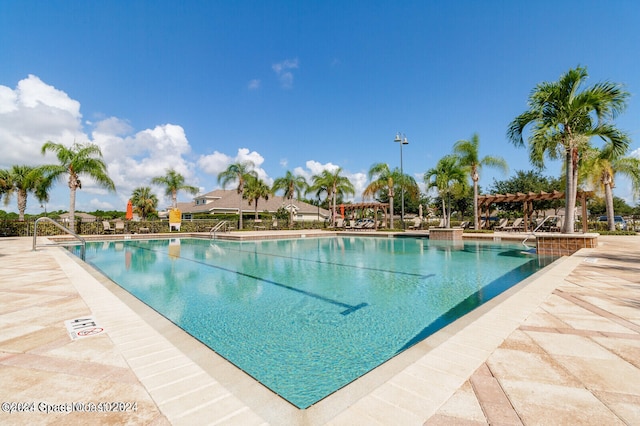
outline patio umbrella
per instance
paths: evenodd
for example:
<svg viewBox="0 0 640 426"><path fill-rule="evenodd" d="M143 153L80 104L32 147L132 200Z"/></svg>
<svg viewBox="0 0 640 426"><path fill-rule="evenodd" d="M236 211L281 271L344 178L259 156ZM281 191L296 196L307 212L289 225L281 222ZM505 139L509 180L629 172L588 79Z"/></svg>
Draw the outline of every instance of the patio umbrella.
<svg viewBox="0 0 640 426"><path fill-rule="evenodd" d="M126 212L126 216L125 216L127 220L131 220L133 217L133 209L131 200L128 200Z"/></svg>

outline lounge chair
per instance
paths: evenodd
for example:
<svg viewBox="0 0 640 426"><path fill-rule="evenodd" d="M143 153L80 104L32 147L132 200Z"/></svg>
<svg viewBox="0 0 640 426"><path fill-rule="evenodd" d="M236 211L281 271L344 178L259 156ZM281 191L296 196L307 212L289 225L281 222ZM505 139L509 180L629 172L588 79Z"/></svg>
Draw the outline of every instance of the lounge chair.
<svg viewBox="0 0 640 426"><path fill-rule="evenodd" d="M114 233L114 229L113 229L108 221L104 221L102 222L103 226L103 233Z"/></svg>
<svg viewBox="0 0 640 426"><path fill-rule="evenodd" d="M122 221L118 221L116 222L115 223L115 228L114 232L117 233L124 233L125 231L125 223Z"/></svg>
<svg viewBox="0 0 640 426"><path fill-rule="evenodd" d="M508 219L504 218L499 221L498 225L494 226L493 230L496 231L503 231L507 225L508 221Z"/></svg>
<svg viewBox="0 0 640 426"><path fill-rule="evenodd" d="M516 218L512 224L504 227L504 230L509 231L518 231L522 229L523 229L523 224L522 226L523 218Z"/></svg>
<svg viewBox="0 0 640 426"><path fill-rule="evenodd" d="M469 223L468 221L464 221L460 223L459 227L463 229L467 229L468 225L469 227Z"/></svg>

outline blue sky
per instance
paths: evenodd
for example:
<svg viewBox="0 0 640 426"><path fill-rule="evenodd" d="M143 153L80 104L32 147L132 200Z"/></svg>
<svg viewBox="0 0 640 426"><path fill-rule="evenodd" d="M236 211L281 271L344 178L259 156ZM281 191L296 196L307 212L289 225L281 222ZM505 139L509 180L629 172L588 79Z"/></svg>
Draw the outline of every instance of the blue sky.
<svg viewBox="0 0 640 426"><path fill-rule="evenodd" d="M632 136L631 155L640 155L640 56L637 52L640 45L640 3L633 1L320 1L90 1L0 1L0 167L55 161L41 156L40 147L47 140L69 144L75 141L100 144L118 192L109 194L87 181L78 195L77 210L123 209L132 191L173 166L204 193L217 188L217 174L233 161L251 159L268 184L289 170L308 177L326 168L341 167L357 188L359 201L369 167L378 161L400 166L399 144L392 142L397 131L405 133L410 143L403 148L403 169L422 183L422 174L452 150L453 143L479 133L481 155L501 155L510 164L510 174L530 168L526 150L513 147L504 136L509 122L526 109L528 95L538 82L557 80L562 73L580 64L589 68L589 85L605 79L623 84L632 95L627 110L615 123ZM53 193L47 210L68 209L68 188L61 182ZM495 180L509 177L487 168L481 172L481 187L488 188ZM619 180L615 193L632 202L629 183ZM543 174L559 175L560 164L550 163ZM35 213L43 211L32 196L26 212ZM169 204L158 187L162 207ZM3 209L16 212L14 200Z"/></svg>

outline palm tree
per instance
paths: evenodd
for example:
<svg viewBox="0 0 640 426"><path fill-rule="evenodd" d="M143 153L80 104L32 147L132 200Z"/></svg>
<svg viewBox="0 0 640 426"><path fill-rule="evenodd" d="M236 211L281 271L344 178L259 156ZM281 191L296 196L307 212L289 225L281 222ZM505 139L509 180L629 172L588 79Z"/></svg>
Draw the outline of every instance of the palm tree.
<svg viewBox="0 0 640 426"><path fill-rule="evenodd" d="M592 148L587 151L583 157L584 161L585 178L589 181L594 188L604 189L606 215L610 232L615 230L613 194L613 189L615 186L615 174L621 174L626 176L631 180L634 197L640 192L640 159L633 157L622 157L615 154L611 144L607 144L602 149Z"/></svg>
<svg viewBox="0 0 640 426"><path fill-rule="evenodd" d="M506 136L517 146L524 146L523 131L529 124L533 126L528 140L530 160L537 167L543 168L545 154L551 159L564 158L566 182L565 197L565 220L563 232L574 233L574 214L577 193L578 165L581 153L587 148L592 137L597 136L612 144L612 148L616 155L622 155L627 151L629 144L629 137L608 122L625 109L629 94L618 84L605 82L580 90L588 75L586 68L578 67L563 74L557 82L545 82L538 84L529 97L529 109L515 118L509 126Z"/></svg>
<svg viewBox="0 0 640 426"><path fill-rule="evenodd" d="M368 177L371 182L368 185L363 192L363 196L373 196L378 192L386 189L388 193L390 218L389 228L393 230L394 224L394 214L393 210L394 206L394 183L398 176L399 172L395 169L391 171L387 163L375 163L370 168L368 172Z"/></svg>
<svg viewBox="0 0 640 426"><path fill-rule="evenodd" d="M428 188L436 188L441 196L443 215L445 219L445 227L449 228L450 224L451 208L447 209L445 205L445 195L450 208L450 195L452 191L452 187L456 184L464 185L466 181L465 169L461 166L458 156L448 155L439 160L435 167L427 171L424 175L424 180Z"/></svg>
<svg viewBox="0 0 640 426"><path fill-rule="evenodd" d="M299 199L302 192L306 191L308 187L306 180L303 176L296 176L291 171L287 171L284 177L277 178L272 185L272 190L275 194L276 191L283 190L285 199L289 200L290 206L290 226L293 226L293 215L294 211L292 203L292 199L296 196Z"/></svg>
<svg viewBox="0 0 640 426"><path fill-rule="evenodd" d="M15 192L17 195L17 203L19 215L19 221L24 221L24 215L27 205L28 192L34 192L39 201L48 200L48 186L44 184L44 178L40 168L23 165L14 165L9 170L3 171L0 184L3 188L5 206L9 203L11 197Z"/></svg>
<svg viewBox="0 0 640 426"><path fill-rule="evenodd" d="M266 202L267 201L272 192L268 185L261 179L251 176L247 181L243 197L248 200L249 206L254 202L255 210L255 219L258 220L258 202L260 198L264 198Z"/></svg>
<svg viewBox="0 0 640 426"><path fill-rule="evenodd" d="M481 159L479 157L479 136L476 132L469 140L460 140L455 143L453 148L454 152L459 158L460 165L465 168L467 172L470 176L473 183L474 197L474 229L479 229L478 210L478 190L479 172L482 166L494 167L498 168L506 174L509 170L506 162L502 157L486 156Z"/></svg>
<svg viewBox="0 0 640 426"><path fill-rule="evenodd" d="M70 204L69 213L70 229L75 232L75 211L76 191L82 188L80 177L82 175L87 175L93 179L99 185L111 191L115 191L115 185L108 175L106 163L102 160L102 153L98 145L74 143L71 148L59 143L48 141L42 146L41 151L43 155L50 151L54 152L59 162L57 165L45 165L40 168L44 177L44 181L51 183L55 180L61 178L65 175L68 175L68 186L70 189Z"/></svg>
<svg viewBox="0 0 640 426"><path fill-rule="evenodd" d="M152 178L151 183L153 184L160 185L165 187L165 195L171 196L172 202L172 209L177 209L177 195L178 191L183 190L195 196L199 192L199 188L194 186L186 185L184 177L173 169L167 169L165 176L160 176Z"/></svg>
<svg viewBox="0 0 640 426"><path fill-rule="evenodd" d="M218 184L222 183L223 190L229 182L237 182L237 193L240 194L239 207L239 220L238 229L241 230L243 226L242 223L242 193L243 195L245 185L250 176L257 177L257 173L253 169L255 166L253 162L247 161L230 164L226 170L218 175Z"/></svg>
<svg viewBox="0 0 640 426"><path fill-rule="evenodd" d="M355 190L352 184L347 177L341 176L342 168L339 167L332 172L328 170L324 170L320 175L314 175L312 178L313 182L310 189L318 194L325 191L327 194L327 199L332 198L332 226L336 227L336 201L338 196L350 194L355 196Z"/></svg>
<svg viewBox="0 0 640 426"><path fill-rule="evenodd" d="M158 203L158 199L156 195L152 193L151 187L138 187L133 190L131 197L131 201L135 212L141 216L142 220L146 220L149 215L157 210Z"/></svg>

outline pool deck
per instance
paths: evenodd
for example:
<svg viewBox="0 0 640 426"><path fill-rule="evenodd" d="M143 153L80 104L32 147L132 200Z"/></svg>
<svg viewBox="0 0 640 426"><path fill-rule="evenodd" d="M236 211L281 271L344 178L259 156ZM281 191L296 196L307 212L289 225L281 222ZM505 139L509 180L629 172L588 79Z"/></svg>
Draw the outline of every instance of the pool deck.
<svg viewBox="0 0 640 426"><path fill-rule="evenodd" d="M600 236L597 249L585 249L562 259L306 410L298 410L59 247L41 245L34 253L31 238L0 238L0 401L0 424L112 424L189 425L193 424L240 425L432 425L640 424L640 236ZM77 340L70 339L64 321L92 315L103 332ZM107 412L86 412L90 407Z"/></svg>

